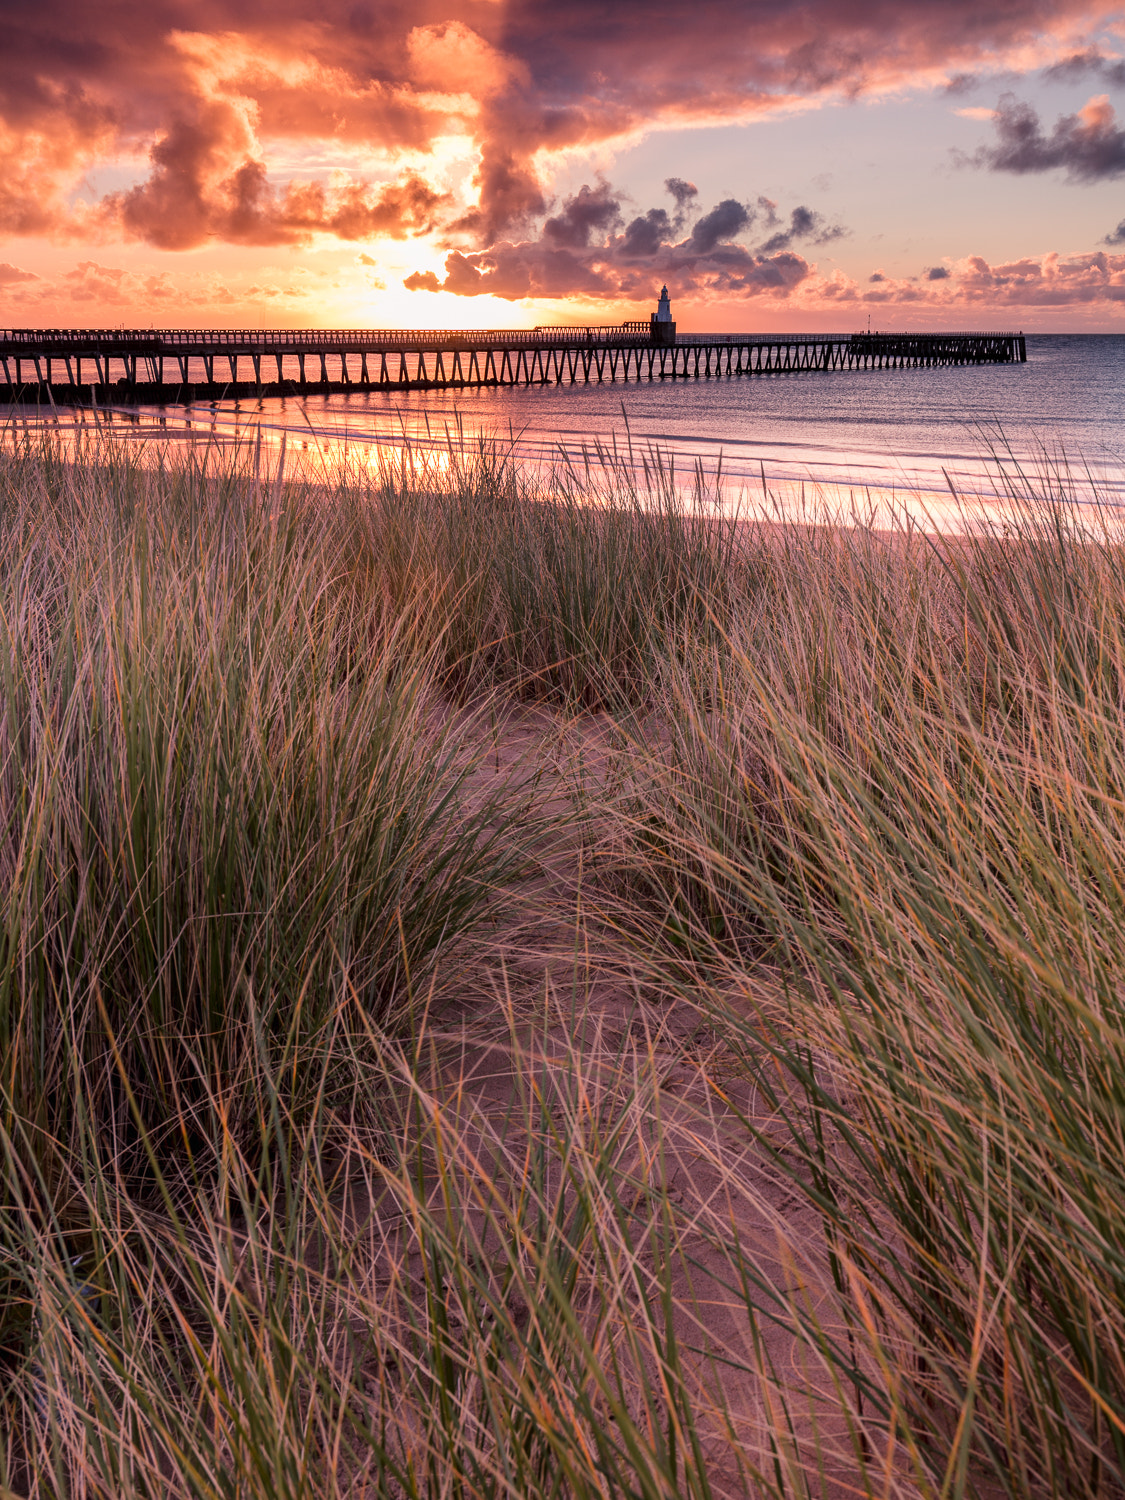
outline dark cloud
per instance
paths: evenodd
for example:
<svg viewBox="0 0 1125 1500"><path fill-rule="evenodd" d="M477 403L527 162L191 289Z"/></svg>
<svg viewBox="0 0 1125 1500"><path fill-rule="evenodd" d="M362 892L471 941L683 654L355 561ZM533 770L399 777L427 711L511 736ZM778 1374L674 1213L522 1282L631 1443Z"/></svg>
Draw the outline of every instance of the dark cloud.
<svg viewBox="0 0 1125 1500"><path fill-rule="evenodd" d="M691 283L716 292L753 294L765 291L785 296L810 276L813 267L799 255L787 250L777 254L755 254L738 247L729 247L732 253L715 263L696 268L697 274Z"/></svg>
<svg viewBox="0 0 1125 1500"><path fill-rule="evenodd" d="M791 213L788 226L774 233L760 248L760 253L771 254L804 240L818 245L829 243L846 235L848 231L841 225L829 225L821 214L800 204ZM759 199L759 203L767 206L770 214L768 226L782 222L775 213L776 205L766 199Z"/></svg>
<svg viewBox="0 0 1125 1500"><path fill-rule="evenodd" d="M950 279L952 273L946 266L935 266L925 269L925 279L930 282L940 281Z"/></svg>
<svg viewBox="0 0 1125 1500"><path fill-rule="evenodd" d="M957 157L961 164L1020 174L1043 172L1062 167L1073 180L1090 182L1125 174L1125 130L1119 128L1114 110L1105 95L1093 98L1078 113L1060 117L1049 135L1044 133L1037 111L1030 105L1007 93L1000 99L993 121L998 138L995 145L982 147L970 156Z"/></svg>
<svg viewBox="0 0 1125 1500"><path fill-rule="evenodd" d="M763 221L764 228L771 229L783 222L777 213L778 203L764 195L759 195L756 201L756 208Z"/></svg>
<svg viewBox="0 0 1125 1500"><path fill-rule="evenodd" d="M566 6L531 0L327 0L151 0L141 7L130 0L40 0L36 5L9 6L0 58L0 229L27 234L129 233L166 248L184 248L214 238L249 244L286 243L315 231L346 237L414 231L432 218L432 204L398 206L361 182L344 189L331 179L288 181L277 165L316 141L364 153L424 153L438 138L468 133L480 155L471 204L447 232L481 248L518 241L551 210L536 165L543 152L587 148L651 125L748 116L824 96L883 90L943 72L952 79L1018 59L1047 35L1062 35L1115 10L1108 0L857 0L713 0L704 12L665 0L568 0ZM131 154L149 155L143 181L99 206L75 209L75 190L99 164ZM685 230L696 197L682 179L670 179L672 234ZM1090 132L1080 125L1037 142L1040 157ZM582 233L565 207L556 214L565 232ZM590 224L591 242L616 220Z"/></svg>
<svg viewBox="0 0 1125 1500"><path fill-rule="evenodd" d="M698 189L694 183L673 176L664 180L664 189L674 199L676 207L672 219L672 232L680 232L696 211L696 200L698 196Z"/></svg>
<svg viewBox="0 0 1125 1500"><path fill-rule="evenodd" d="M958 72L949 77L944 86L944 91L948 94L955 96L961 96L971 93L978 85L980 81L978 74L967 72Z"/></svg>
<svg viewBox="0 0 1125 1500"><path fill-rule="evenodd" d="M674 200L676 206L672 216L663 208L654 208L629 222L619 252L627 259L646 259L656 255L663 245L673 240L684 228L696 211L697 188L695 184L677 177L670 177L664 181L664 188Z"/></svg>
<svg viewBox="0 0 1125 1500"><path fill-rule="evenodd" d="M166 134L153 145L149 154L153 170L145 183L106 201L110 212L116 211L127 234L166 249L186 249L203 242L210 235L213 206L208 200L207 180L225 165L228 151L244 151L250 142L245 122L229 104L216 104L199 110L194 118L174 117ZM246 161L219 186L232 227L246 217L248 200L261 195L265 174L262 164Z"/></svg>
<svg viewBox="0 0 1125 1500"><path fill-rule="evenodd" d="M1043 69L1042 76L1045 81L1069 84L1082 81L1092 72L1099 72L1104 60L1099 48L1091 47L1074 53Z"/></svg>
<svg viewBox="0 0 1125 1500"><path fill-rule="evenodd" d="M539 241L516 243L502 242L485 252L452 252L445 260L445 280L433 286L429 279L433 273L407 278L404 284L409 289L445 290L463 296L489 294L508 300L517 300L529 297L556 298L577 295L592 297L610 297L618 294L617 283L591 260L568 249L558 249Z"/></svg>
<svg viewBox="0 0 1125 1500"><path fill-rule="evenodd" d="M573 248L583 248L589 245L591 234L597 232L600 238L621 220L619 197L614 194L609 184L603 180L593 189L584 183L578 193L566 200L560 213L547 219L543 227L543 237L555 245Z"/></svg>
<svg viewBox="0 0 1125 1500"><path fill-rule="evenodd" d="M562 212L546 221L537 239L499 241L484 250L454 251L446 256L444 280L429 272L416 272L403 282L409 290L443 290L470 297L487 293L509 299L579 296L611 300L654 297L661 282L666 280L678 296L692 290L752 296L763 292L785 297L813 271L806 259L786 248L750 250L735 237L755 224L760 210L734 199L725 199L699 218L685 238L675 240L680 214L658 207L632 218L618 234L620 195L603 179L594 189L586 185L564 203ZM821 216L802 206L789 220L806 237L824 231ZM692 201L697 193L670 190L677 204ZM777 205L763 198L773 222Z"/></svg>
<svg viewBox="0 0 1125 1500"><path fill-rule="evenodd" d="M1125 88L1125 60L1112 61L1104 59L1100 69L1102 79L1112 88Z"/></svg>
<svg viewBox="0 0 1125 1500"><path fill-rule="evenodd" d="M665 190L674 198L678 212L685 212L698 196L698 189L695 184L677 177L670 177L664 180Z"/></svg>
<svg viewBox="0 0 1125 1500"><path fill-rule="evenodd" d="M1108 58L1096 47L1088 47L1069 56L1043 70L1042 76L1046 81L1067 84L1079 83L1091 75L1098 76L1114 87L1125 87L1125 62L1119 59Z"/></svg>
<svg viewBox="0 0 1125 1500"><path fill-rule="evenodd" d="M733 199L725 199L696 222L691 231L690 240L691 249L698 254L707 255L720 242L732 239L751 224L755 216L754 210Z"/></svg>
<svg viewBox="0 0 1125 1500"><path fill-rule="evenodd" d="M878 270L861 286L837 270L829 277L815 276L812 267L792 251L764 257L736 244L720 244L705 263L691 261L686 242L668 249L667 279L675 297L699 289L727 295L789 299L806 308L902 308L908 316L958 317L967 308L1010 309L1014 318L1037 309L1065 308L1116 309L1125 306L1125 255L1100 252L1065 258L1053 254L994 264L979 256L969 256L947 268L944 276L894 278ZM526 276L535 255L535 245L508 246L495 259L479 253L450 255L444 284L430 272L416 278L428 289L458 290L468 294L497 289L516 261L522 260ZM646 272L631 282L607 258L600 267L605 285L616 285L614 296L629 295L647 300L655 298L663 274Z"/></svg>
<svg viewBox="0 0 1125 1500"><path fill-rule="evenodd" d="M784 296L810 275L811 267L801 256L788 252L773 256L757 255L738 245L721 245L708 257L694 257L689 253L670 253L656 273L643 279L609 259L586 258L565 250L552 250L537 241L516 244L502 243L485 252L452 252L446 257L444 281L429 272L415 273L403 282L409 290L446 291L465 296L488 294L507 299L581 297L615 301L636 296L654 299L661 280L674 285L678 297L695 290L752 295L766 291Z"/></svg>
<svg viewBox="0 0 1125 1500"><path fill-rule="evenodd" d="M1117 226L1104 237L1102 243L1111 246L1125 244L1125 220L1121 220Z"/></svg>
<svg viewBox="0 0 1125 1500"><path fill-rule="evenodd" d="M547 209L547 198L532 168L510 150L487 153L473 181L479 197L479 204L455 222L451 228L472 234L484 243L489 243L504 231L527 226Z"/></svg>
<svg viewBox="0 0 1125 1500"><path fill-rule="evenodd" d="M636 217L626 226L620 253L627 259L645 259L656 255L663 244L670 240L674 232L673 222L665 209L659 208L649 209L645 215Z"/></svg>

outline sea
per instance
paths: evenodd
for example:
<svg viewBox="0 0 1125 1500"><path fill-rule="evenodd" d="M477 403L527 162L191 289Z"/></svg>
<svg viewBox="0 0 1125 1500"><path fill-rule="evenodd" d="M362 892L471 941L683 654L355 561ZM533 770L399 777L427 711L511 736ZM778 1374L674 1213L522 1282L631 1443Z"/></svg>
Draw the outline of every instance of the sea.
<svg viewBox="0 0 1125 1500"><path fill-rule="evenodd" d="M443 467L453 455L488 449L540 478L574 477L597 488L599 477L634 475L639 493L662 484L721 506L825 507L837 511L901 508L951 527L964 510L1004 503L1016 486L1046 487L1125 512L1125 338L1119 335L1028 335L1026 364L710 377L706 379L436 391L380 392L198 403L192 406L13 409L0 417L9 434L43 426L73 437L94 432L162 452L168 444L213 444L276 465L284 449L287 474L303 467L315 475L375 473L402 460Z"/></svg>

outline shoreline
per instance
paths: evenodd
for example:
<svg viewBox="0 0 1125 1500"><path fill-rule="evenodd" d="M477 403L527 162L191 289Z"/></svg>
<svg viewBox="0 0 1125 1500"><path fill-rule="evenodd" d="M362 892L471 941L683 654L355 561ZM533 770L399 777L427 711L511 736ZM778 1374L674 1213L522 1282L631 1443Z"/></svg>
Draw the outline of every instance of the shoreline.
<svg viewBox="0 0 1125 1500"><path fill-rule="evenodd" d="M990 491L951 494L949 477L942 487L926 490L904 478L889 489L863 482L821 480L760 472L733 478L718 460L713 472L677 465L675 455L652 447L608 447L600 443L591 451L528 460L510 440L494 434L446 430L442 435L384 434L280 426L217 411L189 409L175 419L182 428L144 410L88 407L92 420L68 420L66 410L0 417L0 447L34 441L57 442L73 452L76 445L104 442L143 450L147 462L164 463L172 455L214 451L251 465L265 483L261 462L284 463L284 482L346 488L378 487L391 474L410 468L418 482L442 485L452 470L472 464L487 450L497 463L519 473L530 498L565 504L581 490L584 505L633 504L657 513L672 503L671 479L675 473L674 502L687 515L713 515L717 524L857 527L887 534L916 530L931 535L970 535L1008 528L1021 507L1026 519L1042 506L1044 489L1102 529L1125 508L1125 468L1108 478L1043 454L1023 468L1017 455L1002 455L975 479L989 478Z"/></svg>

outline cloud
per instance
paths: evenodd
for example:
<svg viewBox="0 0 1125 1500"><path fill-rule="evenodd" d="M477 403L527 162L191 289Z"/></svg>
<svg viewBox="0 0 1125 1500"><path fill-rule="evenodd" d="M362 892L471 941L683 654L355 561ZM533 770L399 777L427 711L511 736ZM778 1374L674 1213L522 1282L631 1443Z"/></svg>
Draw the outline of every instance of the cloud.
<svg viewBox="0 0 1125 1500"><path fill-rule="evenodd" d="M178 290L165 273L147 275L116 267L110 267L88 259L80 263L61 277L63 295L72 302L97 304L101 306L135 306L140 303L160 303L178 296Z"/></svg>
<svg viewBox="0 0 1125 1500"><path fill-rule="evenodd" d="M315 232L347 240L382 234L408 236L441 222L454 248L519 242L552 209L542 163L559 151L583 150L658 126L751 116L900 87L995 73L1116 11L1110 0L865 0L714 1L701 25L698 9L630 0L572 0L554 7L527 0L319 0L213 0L189 9L178 0L150 0L143 6L92 6L81 0L40 0L7 16L0 60L0 228L12 234L129 236L174 251L216 240L250 245L298 243ZM429 163L451 139L476 163L450 202ZM137 173L124 190L93 199L83 187L105 166ZM672 193L671 235L684 234L696 195L682 178ZM1118 64L1085 50L1059 65L1113 79ZM599 210L597 201L554 211L564 234L582 235L581 209ZM326 157L354 164L340 173L302 165ZM589 223L589 241L616 226L604 219ZM560 240L557 248L577 253L585 247ZM395 191L370 183L395 178Z"/></svg>
<svg viewBox="0 0 1125 1500"><path fill-rule="evenodd" d="M146 181L127 191L107 195L99 205L103 221L117 226L126 238L142 240L164 250L185 250L214 239L228 243L263 246L306 243L316 231L352 241L380 236L400 239L432 229L447 198L414 174L376 189L359 180L330 189L316 182L275 187L269 179L264 162L247 157L228 172L231 156L252 149L253 142L238 112L221 103L172 122L169 132L151 147L152 172Z"/></svg>
<svg viewBox="0 0 1125 1500"><path fill-rule="evenodd" d="M754 217L754 211L734 199L725 199L695 223L691 232L690 243L692 251L706 256L720 242L733 239L738 233L749 227Z"/></svg>
<svg viewBox="0 0 1125 1500"><path fill-rule="evenodd" d="M994 146L983 146L970 156L958 155L960 164L1019 174L1036 173L1062 168L1073 181L1093 182L1125 174L1125 131L1118 127L1115 112L1106 95L1093 96L1076 114L1059 117L1050 135L1045 134L1035 108L1009 93L1002 96L993 117L998 139Z"/></svg>
<svg viewBox="0 0 1125 1500"><path fill-rule="evenodd" d="M313 293L316 276L303 275L300 268L259 263L251 272L228 279L203 270L185 269L177 276L143 266L129 268L86 257L51 279L38 279L29 290L19 285L10 293L14 302L22 300L47 310L47 318L103 325L111 321L134 326L141 321L168 322L174 317L213 326L215 307L241 304L247 311L268 306L275 313L287 302L296 307Z"/></svg>
<svg viewBox="0 0 1125 1500"><path fill-rule="evenodd" d="M626 275L612 262L582 258L569 251L552 251L535 242L517 244L503 243L485 252L453 252L446 257L444 281L431 272L414 273L403 282L409 290L447 291L464 296L488 294L509 300L576 297L616 302L626 298L652 300L660 280L674 284L678 296L697 291L728 294L770 293L783 298L811 273L809 263L791 251L772 256L756 255L740 246L719 246L720 253L702 258L673 253L653 276Z"/></svg>
<svg viewBox="0 0 1125 1500"><path fill-rule="evenodd" d="M672 232L679 232L695 213L695 203L698 196L698 189L693 182L673 176L664 180L665 191L674 199L676 206L672 221Z"/></svg>
<svg viewBox="0 0 1125 1500"><path fill-rule="evenodd" d="M436 292L442 289L438 276L431 271L413 273L404 279L403 284L406 289L413 291L423 290Z"/></svg>
<svg viewBox="0 0 1125 1500"><path fill-rule="evenodd" d="M488 243L502 233L528 225L547 210L548 199L534 169L509 148L486 151L472 183L478 195L478 204L456 220L451 227L474 236L481 242Z"/></svg>
<svg viewBox="0 0 1125 1500"><path fill-rule="evenodd" d="M827 307L855 304L857 308L898 307L914 319L960 317L976 308L990 316L1010 315L1014 323L1038 310L1084 308L1103 314L1125 309L1125 255L1099 252L1065 257L1054 253L991 265L984 256L970 255L939 269L947 273L935 278L931 269L921 280L883 276L879 282L864 288L837 271L830 277L810 280L801 305Z"/></svg>
<svg viewBox="0 0 1125 1500"><path fill-rule="evenodd" d="M501 240L482 250L452 250L446 257L444 279L429 271L412 273L403 283L408 290L447 291L461 296L494 295L505 299L581 297L598 300L649 299L663 280L675 287L677 296L692 292L785 298L812 273L808 262L788 247L795 237L832 238L839 230L826 230L822 216L803 206L793 211L781 243L753 250L735 240L764 216L767 226L779 223L774 202L761 197L756 205L728 197L698 218L684 238L677 240L688 204L693 208L697 189L678 178L664 184L676 205L674 214L659 206L622 223L620 194L602 178L595 187L584 185L564 203L561 212L545 221L537 239Z"/></svg>
<svg viewBox="0 0 1125 1500"><path fill-rule="evenodd" d="M1042 76L1046 81L1067 84L1077 83L1092 74L1102 77L1112 86L1121 87L1125 82L1125 60L1107 57L1096 47L1091 46L1071 54L1043 70Z"/></svg>
<svg viewBox="0 0 1125 1500"><path fill-rule="evenodd" d="M617 283L588 258L577 255L571 250L554 248L541 242L502 242L485 252L452 252L446 257L444 282L431 273L417 273L404 281L409 290L442 290L463 296L492 295L508 300L528 298L560 298L578 295L597 298L611 298L619 295Z"/></svg>
<svg viewBox="0 0 1125 1500"><path fill-rule="evenodd" d="M964 326L965 315L1006 319L1014 328L1038 311L1084 309L1099 317L1125 312L1125 255L1101 251L1067 257L1055 253L994 264L975 254L924 271L922 276L894 277L879 269L861 284L837 269L826 275L793 250L766 255L733 242L718 242L706 257L693 255L689 239L662 248L661 256L650 268L627 267L617 253L623 236L616 236L595 252L552 251L540 242L507 243L487 252L450 252L443 277L425 271L407 279L407 287L472 296L489 293L510 299L581 294L596 301L653 300L662 280L667 280L675 299L690 293L698 300L738 297L830 315L850 306L858 319L874 308L898 310L900 326Z"/></svg>
<svg viewBox="0 0 1125 1500"><path fill-rule="evenodd" d="M843 237L849 233L842 225L829 225L821 214L800 204L791 213L788 227L775 233L760 247L761 253L768 254L787 248L795 242L805 240L817 245L826 244ZM771 212L771 223L781 222L772 212L777 206L760 198L759 203L766 202Z"/></svg>
<svg viewBox="0 0 1125 1500"><path fill-rule="evenodd" d="M1109 4L1045 0L999 0L984 7L965 0L871 0L861 7L846 0L779 0L748 6L741 0L716 0L702 26L690 7L663 7L657 17L637 0L619 0L610 8L598 0L572 0L546 23L546 10L525 3L504 7L508 22L505 43L524 63L526 83L514 84L482 111L482 148L487 159L494 149L513 154L531 170L537 152L589 145L660 121L664 124L721 117L743 118L801 101L858 96L877 89L995 69L1011 62L1023 66L1029 52L1053 36L1113 10ZM482 207L488 203L488 185L482 182ZM503 226L499 210L490 222Z"/></svg>
<svg viewBox="0 0 1125 1500"><path fill-rule="evenodd" d="M634 218L626 228L620 252L626 259L648 259L655 255L663 244L672 238L674 231L674 222L664 208L652 208L645 215Z"/></svg>
<svg viewBox="0 0 1125 1500"><path fill-rule="evenodd" d="M574 248L583 248L589 244L591 234L597 232L603 235L621 220L620 203L608 183L602 180L594 190L584 183L578 193L567 200L559 214L547 219L543 227L543 237L554 244Z"/></svg>
<svg viewBox="0 0 1125 1500"><path fill-rule="evenodd" d="M20 283L36 281L40 279L34 273L28 272L8 262L0 262L0 285L12 285Z"/></svg>
<svg viewBox="0 0 1125 1500"><path fill-rule="evenodd" d="M726 264L703 268L703 286L712 292L753 294L769 292L783 298L812 275L812 266L800 256L788 250L777 254L754 254L746 252L731 256Z"/></svg>
<svg viewBox="0 0 1125 1500"><path fill-rule="evenodd" d="M1114 245L1125 244L1125 220L1121 220L1118 224L1115 229L1109 232L1104 238L1102 243L1112 246Z"/></svg>

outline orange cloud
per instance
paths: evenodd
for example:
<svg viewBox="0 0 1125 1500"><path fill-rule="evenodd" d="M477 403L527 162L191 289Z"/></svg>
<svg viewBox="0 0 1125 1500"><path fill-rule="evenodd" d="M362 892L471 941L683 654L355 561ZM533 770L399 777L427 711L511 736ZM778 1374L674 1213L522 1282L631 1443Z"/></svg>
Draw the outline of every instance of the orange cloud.
<svg viewBox="0 0 1125 1500"><path fill-rule="evenodd" d="M445 215L460 247L486 248L517 235L549 209L539 165L544 153L601 142L660 123L739 117L807 102L952 77L967 70L1058 60L1090 68L1091 50L1074 52L1070 34L1116 9L1104 0L869 0L712 0L702 25L699 10L666 0L568 0L567 5L528 0L323 0L313 12L304 0L203 0L188 13L179 0L106 1L44 0L7 16L0 77L0 227L12 234L135 236L166 249L190 248L212 238L242 244L289 243L315 233L341 238L418 233ZM313 146L352 153L353 166L340 182L294 171L293 156ZM442 182L434 145L453 136L478 162L471 182ZM82 205L78 185L105 165L125 173L132 164L139 179ZM1076 140L1109 137L1113 124L1092 103L1072 127Z"/></svg>

